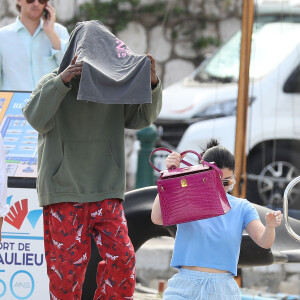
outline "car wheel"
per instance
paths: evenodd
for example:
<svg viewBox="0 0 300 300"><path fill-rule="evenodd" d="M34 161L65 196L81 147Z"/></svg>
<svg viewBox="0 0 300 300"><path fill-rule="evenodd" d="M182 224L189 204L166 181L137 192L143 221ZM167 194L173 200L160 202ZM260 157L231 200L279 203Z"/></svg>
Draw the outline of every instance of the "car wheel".
<svg viewBox="0 0 300 300"><path fill-rule="evenodd" d="M280 148L276 152L274 160L272 157L272 150L265 150L265 159L263 160L262 151L259 151L252 155L250 157L247 168L247 199L254 203L272 208L282 208L283 204L283 195L286 187L294 178L300 175L299 157L297 160L297 154L290 151L289 152L284 149ZM289 198L289 208L294 209L300 209L300 185L296 185L291 192Z"/></svg>

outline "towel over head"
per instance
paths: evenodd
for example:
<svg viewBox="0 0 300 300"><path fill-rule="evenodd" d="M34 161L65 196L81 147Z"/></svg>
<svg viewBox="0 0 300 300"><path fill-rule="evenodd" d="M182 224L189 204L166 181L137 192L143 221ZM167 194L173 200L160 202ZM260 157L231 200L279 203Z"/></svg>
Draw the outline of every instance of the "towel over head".
<svg viewBox="0 0 300 300"><path fill-rule="evenodd" d="M135 54L119 39L106 28L100 21L92 20L93 21L78 22L75 28L71 34L69 44L59 68L59 74L65 70L71 63L74 57L77 55L77 62L83 62L82 70L77 97L77 100L82 100L110 104L132 104L151 103L152 99L151 92L151 63L149 58L145 55L139 55Z"/></svg>

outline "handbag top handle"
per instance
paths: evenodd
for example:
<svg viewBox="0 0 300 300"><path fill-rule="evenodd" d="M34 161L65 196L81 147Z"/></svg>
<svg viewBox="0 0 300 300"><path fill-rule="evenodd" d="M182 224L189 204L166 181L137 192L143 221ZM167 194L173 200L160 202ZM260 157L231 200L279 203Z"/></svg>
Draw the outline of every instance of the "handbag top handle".
<svg viewBox="0 0 300 300"><path fill-rule="evenodd" d="M223 175L223 174L221 170L215 165L211 163L207 162L203 160L201 155L195 151L191 150L187 150L179 154L181 155L181 156L188 153L192 153L198 156L199 159L201 164L214 168L219 174L221 179ZM152 155L156 152L159 151L166 151L170 153L172 153L172 149L171 151L170 149L161 147L162 148L157 148L152 151L149 157L149 162L153 169L154 169L159 172L161 172L161 170L154 166L151 160ZM181 164L182 163L188 166L192 166L193 165L184 160L181 160Z"/></svg>

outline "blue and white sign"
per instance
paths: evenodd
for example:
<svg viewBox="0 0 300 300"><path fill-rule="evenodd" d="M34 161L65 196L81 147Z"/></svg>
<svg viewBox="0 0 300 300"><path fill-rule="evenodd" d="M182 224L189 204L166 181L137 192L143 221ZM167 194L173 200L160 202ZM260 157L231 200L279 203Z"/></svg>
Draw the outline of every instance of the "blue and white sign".
<svg viewBox="0 0 300 300"><path fill-rule="evenodd" d="M10 211L5 218L2 229L2 240L0 244L0 299L8 300L21 299L29 299L36 300L41 299L45 300L49 299L49 282L46 269L43 235L43 219L42 210L38 205L37 193L35 189L10 188L8 191L8 201L10 205Z"/></svg>
<svg viewBox="0 0 300 300"><path fill-rule="evenodd" d="M30 99L30 92L0 92L0 132L3 138L6 155L7 171L8 176L13 177L37 177L37 143L38 134L29 124L23 116L22 109Z"/></svg>

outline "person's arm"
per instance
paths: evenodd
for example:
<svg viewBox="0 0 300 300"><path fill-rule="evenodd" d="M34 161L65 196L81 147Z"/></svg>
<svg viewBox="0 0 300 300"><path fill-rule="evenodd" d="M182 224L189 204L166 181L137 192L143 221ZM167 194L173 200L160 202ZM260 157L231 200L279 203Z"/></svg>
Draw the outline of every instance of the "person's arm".
<svg viewBox="0 0 300 300"><path fill-rule="evenodd" d="M44 134L51 130L54 126L54 117L60 105L66 94L70 89L69 87L65 86L61 79L60 75L57 75L57 73L52 73L47 75L46 75L41 79L32 93L29 101L22 109L24 116L28 122L35 130L41 134Z"/></svg>
<svg viewBox="0 0 300 300"><path fill-rule="evenodd" d="M2 137L0 137L0 242L1 240L1 234L3 221L4 217L9 211L9 207L7 203L7 177L5 163L5 154L3 142Z"/></svg>
<svg viewBox="0 0 300 300"><path fill-rule="evenodd" d="M152 222L155 224L159 225L163 225L163 221L161 211L159 196L159 194L157 194L152 207L151 218ZM167 169L171 168L172 167L178 168L180 166L180 162L182 158L179 153L175 152L172 152L171 154L167 156L166 161L166 165Z"/></svg>
<svg viewBox="0 0 300 300"><path fill-rule="evenodd" d="M67 48L69 39L69 34L66 28L62 26L57 24L55 26L56 16L56 11L54 7L48 2L45 8L49 13L49 18L47 19L43 18L44 23L43 24L43 29L45 33L49 39L52 45L51 55L55 58L57 62L57 65L59 65Z"/></svg>
<svg viewBox="0 0 300 300"><path fill-rule="evenodd" d="M163 221L162 217L160 203L159 196L158 193L155 199L152 207L151 218L152 222L157 225L163 225Z"/></svg>
<svg viewBox="0 0 300 300"><path fill-rule="evenodd" d="M53 73L44 76L40 81L35 89L32 93L29 101L22 110L25 118L32 127L41 134L44 134L51 130L54 126L54 117L60 105L68 91L71 89L70 82L74 76L80 76L82 71L82 63L76 63L77 56L75 56L70 64L61 74L57 75L57 71Z"/></svg>
<svg viewBox="0 0 300 300"><path fill-rule="evenodd" d="M246 230L255 243L261 247L267 249L271 247L275 240L276 232L275 233L275 228L281 224L281 219L282 219L280 211L276 211L274 212L270 212L265 215L266 226L264 226L260 220L254 220L249 223L246 228Z"/></svg>
<svg viewBox="0 0 300 300"><path fill-rule="evenodd" d="M131 129L140 129L148 126L155 121L160 112L162 104L162 87L161 83L156 74L155 61L153 57L149 54L147 54L151 62L151 75L152 97L152 103L128 105L125 105L125 127Z"/></svg>
<svg viewBox="0 0 300 300"><path fill-rule="evenodd" d="M44 16L43 21L44 21L43 25L43 29L45 33L49 39L52 45L53 49L60 50L61 50L61 46L59 37L55 31L54 29L54 25L56 20L56 11L54 7L48 2L47 1L47 6L46 4L45 9L49 12L47 20Z"/></svg>

